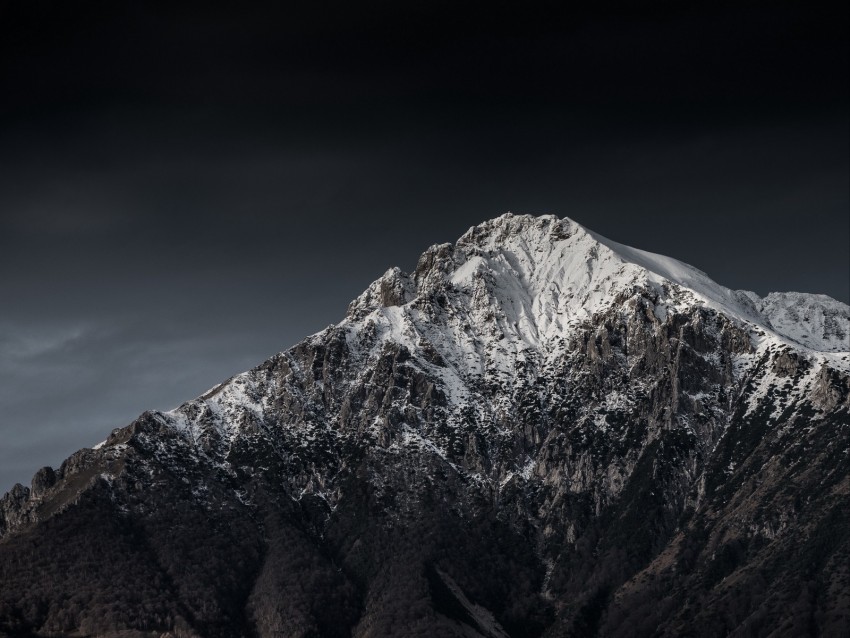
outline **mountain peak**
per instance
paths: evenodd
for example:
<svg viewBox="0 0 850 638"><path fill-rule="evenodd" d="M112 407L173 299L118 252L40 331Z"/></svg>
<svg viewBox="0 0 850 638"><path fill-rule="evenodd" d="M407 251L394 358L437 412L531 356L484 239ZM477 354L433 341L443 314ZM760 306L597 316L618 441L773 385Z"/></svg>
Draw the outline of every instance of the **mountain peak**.
<svg viewBox="0 0 850 638"><path fill-rule="evenodd" d="M507 213L469 228L456 242L431 246L421 256L411 275L393 267L349 305L348 319L359 320L381 308L411 305L417 307L446 303L457 306L456 312L471 311L490 323L478 328L501 334L514 334L523 341L536 342L542 338L565 337L570 325L576 325L638 293L652 299L657 317L662 318L670 311L699 305L719 311L739 322L753 324L810 349L833 352L850 350L845 341L850 329L847 306L822 295L795 295L792 308L777 299L789 300L788 293L775 293L763 302L753 293L731 290L712 280L705 272L676 259L626 246L593 232L573 220L549 214L538 216ZM814 329L801 331L794 326L794 316L817 313ZM778 320L779 307L786 309ZM809 306L823 310L805 311Z"/></svg>
<svg viewBox="0 0 850 638"><path fill-rule="evenodd" d="M847 635L843 599L799 597L805 588L825 592L844 575L846 504L850 355L812 351L824 335L846 336L847 307L825 297L779 292L765 297L725 288L685 263L611 242L569 219L508 214L469 229L457 242L428 247L411 274L391 267L352 303L347 318L169 412L147 412L91 449L80 450L56 469L39 470L30 489L18 486L0 500L0 635L226 635L422 636L586 635L588 615L598 618L598 636L677 635L694 626L699 636L779 631L793 626L781 615L789 609L823 635ZM724 619L719 623L694 622L695 613Z"/></svg>

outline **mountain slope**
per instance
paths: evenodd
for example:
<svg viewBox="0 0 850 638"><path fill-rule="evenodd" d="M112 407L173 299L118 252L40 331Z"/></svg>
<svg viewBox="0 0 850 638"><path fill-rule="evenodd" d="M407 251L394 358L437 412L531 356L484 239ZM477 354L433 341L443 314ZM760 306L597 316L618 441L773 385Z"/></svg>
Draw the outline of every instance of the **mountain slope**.
<svg viewBox="0 0 850 638"><path fill-rule="evenodd" d="M847 306L821 296L790 293L765 297L724 288L687 264L613 243L564 218L506 215L474 227L455 243L430 247L412 273L391 269L352 302L344 320L170 412L148 412L92 450L81 450L58 468L39 471L31 489L17 487L0 501L0 631L27 633L181 632L186 635L494 636L627 635L830 635L848 628L847 503L850 486L850 315Z"/></svg>

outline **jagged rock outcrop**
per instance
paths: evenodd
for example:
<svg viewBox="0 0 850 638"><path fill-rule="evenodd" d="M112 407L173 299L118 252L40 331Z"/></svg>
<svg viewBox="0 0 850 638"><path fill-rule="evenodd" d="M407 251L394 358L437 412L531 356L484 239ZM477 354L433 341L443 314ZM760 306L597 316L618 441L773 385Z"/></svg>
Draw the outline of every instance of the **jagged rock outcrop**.
<svg viewBox="0 0 850 638"><path fill-rule="evenodd" d="M92 450L81 450L56 470L39 470L31 490L18 486L0 501L0 631L46 633L235 636L444 636L840 635L849 620L847 495L850 491L850 352L847 306L818 295L758 295L724 288L687 264L613 243L564 218L505 215L470 229L457 243L430 247L410 274L392 268L350 304L346 319L170 412L148 412ZM804 330L793 317L811 318Z"/></svg>

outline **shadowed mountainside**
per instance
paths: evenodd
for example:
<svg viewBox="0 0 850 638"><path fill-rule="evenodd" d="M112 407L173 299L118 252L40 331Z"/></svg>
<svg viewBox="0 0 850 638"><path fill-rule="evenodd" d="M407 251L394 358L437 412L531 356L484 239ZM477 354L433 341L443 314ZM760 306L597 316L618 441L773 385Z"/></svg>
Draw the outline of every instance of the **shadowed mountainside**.
<svg viewBox="0 0 850 638"><path fill-rule="evenodd" d="M472 228L455 243L429 247L411 274L392 268L351 303L346 319L170 412L147 412L96 447L75 453L58 468L38 471L30 488L17 486L0 500L0 635L353 636L755 636L846 635L850 626L850 343L850 309L824 296L787 293L766 296L726 289L687 264L616 244L565 218L507 215Z"/></svg>

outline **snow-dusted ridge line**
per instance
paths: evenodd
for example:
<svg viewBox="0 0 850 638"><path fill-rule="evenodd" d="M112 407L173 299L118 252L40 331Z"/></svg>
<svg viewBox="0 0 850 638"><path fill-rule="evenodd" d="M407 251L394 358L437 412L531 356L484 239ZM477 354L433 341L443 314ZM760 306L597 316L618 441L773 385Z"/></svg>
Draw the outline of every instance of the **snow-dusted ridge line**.
<svg viewBox="0 0 850 638"><path fill-rule="evenodd" d="M685 312L696 304L716 310L747 331L756 354L777 347L791 347L812 361L850 372L850 307L826 296L776 292L762 299L751 292L733 291L713 281L706 273L675 259L622 245L595 233L572 220L551 215L537 216L507 214L470 228L455 244L439 244L425 250L413 275L392 267L353 302L344 321L307 338L308 343L320 341L334 331L343 331L350 355L364 362L378 358L387 342L402 345L415 355L408 364L440 380L450 406L476 403L469 380L485 378L509 381L531 354L545 361L559 355L572 335L592 321L595 314L608 311L640 291L653 291L656 317L663 322L668 312ZM232 441L240 429L239 422L263 420L266 407L251 370L235 376L172 411L161 413L179 430L196 439L195 425L202 418L213 424L222 440ZM816 327L826 325L826 316L834 333L819 340L813 330L802 330L787 318L792 310L799 315L815 307ZM421 355L426 347L440 355L440 365ZM438 309L431 303L436 297L445 298Z"/></svg>
<svg viewBox="0 0 850 638"><path fill-rule="evenodd" d="M679 311L695 303L714 309L740 322L757 327L785 342L816 352L850 352L850 307L824 295L797 293L772 293L763 299L750 291L735 291L718 284L704 272L679 260L626 246L606 238L569 219L551 215L537 216L508 214L470 228L456 243L431 246L421 258L450 250L459 260L441 281L474 297L483 293L476 280L491 278L492 291L508 317L516 326L517 337L531 347L539 346L541 341L565 335L573 325L616 302L616 296L636 286L653 288L660 294L656 312L662 319L669 305ZM406 307L433 288L434 273L410 276L396 268L388 271L351 304L355 309L380 311L386 290L394 288ZM815 315L811 330L793 318L808 314ZM353 314L359 320L366 313Z"/></svg>
<svg viewBox="0 0 850 638"><path fill-rule="evenodd" d="M658 284L668 282L677 285L690 292L707 306L746 323L756 325L784 341L789 340L796 346L819 352L850 352L850 307L825 295L805 293L771 293L763 299L753 292L732 290L714 281L704 272L688 264L673 258L620 244L565 218L568 222L580 227L600 244L608 248L624 262L633 264L645 270L649 275L649 281ZM765 310L777 306L776 299L792 297L799 307L826 305L844 320L837 337L830 335L819 340L815 334L807 333L791 322L777 324L774 319L776 312L765 312Z"/></svg>

